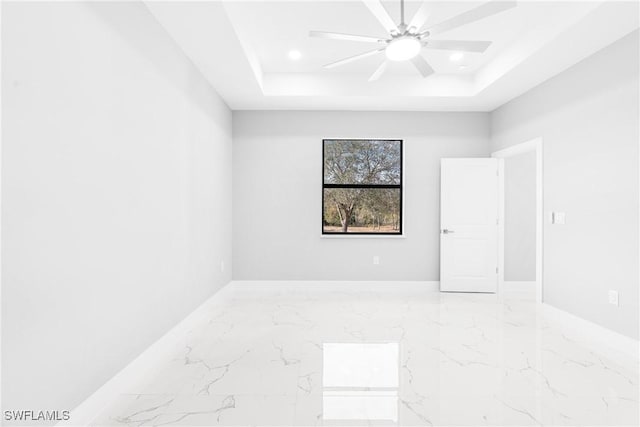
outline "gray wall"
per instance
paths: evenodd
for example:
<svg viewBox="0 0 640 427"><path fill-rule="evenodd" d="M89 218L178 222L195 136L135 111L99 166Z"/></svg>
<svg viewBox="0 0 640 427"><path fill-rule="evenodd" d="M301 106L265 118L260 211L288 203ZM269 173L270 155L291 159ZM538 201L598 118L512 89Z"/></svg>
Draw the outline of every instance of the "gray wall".
<svg viewBox="0 0 640 427"><path fill-rule="evenodd" d="M536 152L528 152L509 157L504 159L504 193L505 197L504 240L504 275L505 281L536 281Z"/></svg>
<svg viewBox="0 0 640 427"><path fill-rule="evenodd" d="M234 227L233 234L234 280L261 279L312 280L439 280L439 188L440 158L489 156L489 119L487 113L342 112L250 112L234 111L233 116L233 193ZM331 137L384 138L400 138L404 140L405 158L405 224L406 238L353 238L343 239L321 238L322 139ZM372 265L373 255L380 256L380 265Z"/></svg>
<svg viewBox="0 0 640 427"><path fill-rule="evenodd" d="M72 409L230 279L231 264L231 112L141 3L7 3L2 4L2 141L2 396L4 409ZM220 259L227 260L226 273L220 273Z"/></svg>
<svg viewBox="0 0 640 427"><path fill-rule="evenodd" d="M544 228L544 301L559 308L634 338L638 339L638 259L638 198L639 84L639 33L636 31L527 93L494 111L491 116L493 150L539 137L544 139L544 208L546 212L555 211L566 212L566 225L551 225L546 221ZM610 289L619 290L620 307L608 304L607 294Z"/></svg>

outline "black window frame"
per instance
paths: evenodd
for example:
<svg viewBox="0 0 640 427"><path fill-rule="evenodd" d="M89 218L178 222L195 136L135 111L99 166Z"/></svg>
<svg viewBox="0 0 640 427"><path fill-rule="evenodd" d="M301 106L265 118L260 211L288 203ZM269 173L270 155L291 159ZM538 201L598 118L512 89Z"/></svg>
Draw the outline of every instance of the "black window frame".
<svg viewBox="0 0 640 427"><path fill-rule="evenodd" d="M324 138L322 141L322 165L321 170L322 174L321 205L321 231L323 236L346 236L353 235L390 236L403 236L403 225L404 219L403 215L404 179L404 150L403 139L375 138ZM388 188L399 189L399 228L397 232L328 232L324 230L324 212L325 214L324 191L326 188L360 188L364 189L371 188L390 189ZM329 184L325 183L325 143L328 141L376 141L399 142L400 146L400 184Z"/></svg>

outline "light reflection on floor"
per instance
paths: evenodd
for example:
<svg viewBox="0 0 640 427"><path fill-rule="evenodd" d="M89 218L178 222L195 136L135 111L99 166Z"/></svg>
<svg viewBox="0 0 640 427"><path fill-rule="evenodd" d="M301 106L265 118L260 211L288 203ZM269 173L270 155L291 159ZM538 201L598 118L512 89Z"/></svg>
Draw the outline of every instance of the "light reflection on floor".
<svg viewBox="0 0 640 427"><path fill-rule="evenodd" d="M399 359L400 353L399 342L381 343L348 343L323 343L323 361L322 370L323 400L322 419L326 421L346 422L351 421L359 421L366 424L367 421L382 421L389 425L397 424L399 400Z"/></svg>

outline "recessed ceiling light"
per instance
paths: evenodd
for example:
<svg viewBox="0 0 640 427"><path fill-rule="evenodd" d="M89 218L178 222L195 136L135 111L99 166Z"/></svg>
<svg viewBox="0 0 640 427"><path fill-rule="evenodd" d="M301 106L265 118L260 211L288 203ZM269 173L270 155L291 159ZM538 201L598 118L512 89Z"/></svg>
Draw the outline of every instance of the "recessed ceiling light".
<svg viewBox="0 0 640 427"><path fill-rule="evenodd" d="M300 59L302 55L300 51L295 49L289 51L288 55L290 59L296 61Z"/></svg>
<svg viewBox="0 0 640 427"><path fill-rule="evenodd" d="M464 56L464 54L460 52L456 52L450 55L450 60L456 62L462 60Z"/></svg>
<svg viewBox="0 0 640 427"><path fill-rule="evenodd" d="M460 70L464 70L468 68L468 66L466 65L460 65L459 68Z"/></svg>

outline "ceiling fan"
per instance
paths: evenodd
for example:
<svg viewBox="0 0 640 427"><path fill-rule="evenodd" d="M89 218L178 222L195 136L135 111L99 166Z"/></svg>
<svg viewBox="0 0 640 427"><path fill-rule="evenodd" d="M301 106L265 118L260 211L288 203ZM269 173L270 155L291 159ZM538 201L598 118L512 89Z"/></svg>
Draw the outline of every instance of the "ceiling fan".
<svg viewBox="0 0 640 427"><path fill-rule="evenodd" d="M516 6L516 0L502 1L491 1L435 25L422 29L428 17L429 0L424 0L413 18L409 23L405 23L404 0L400 0L400 10L401 22L397 26L386 10L380 0L363 0L368 8L389 33L388 38L319 31L310 31L309 36L328 39L355 41L379 44L376 49L353 56L325 65L324 68L332 68L385 52L386 58L370 76L369 81L373 81L379 79L386 69L390 61L401 61L410 60L423 77L427 77L434 73L433 69L420 53L423 48L432 49L451 50L463 52L484 52L490 45L492 41L456 40L434 40L430 37L485 18Z"/></svg>

